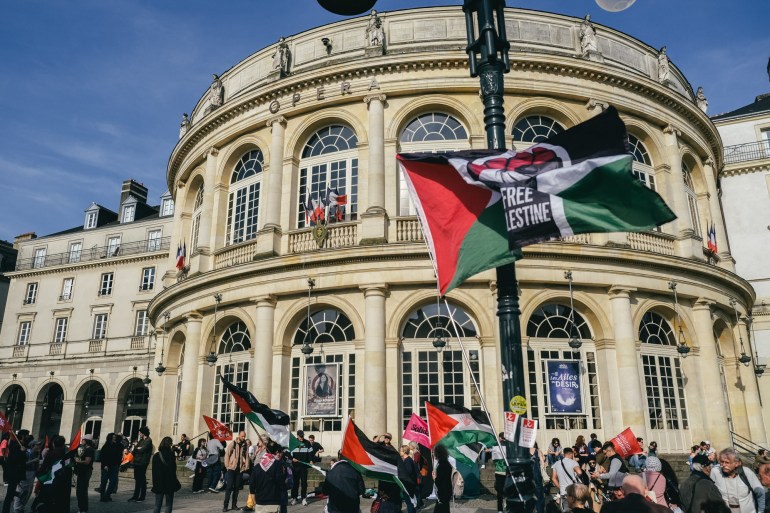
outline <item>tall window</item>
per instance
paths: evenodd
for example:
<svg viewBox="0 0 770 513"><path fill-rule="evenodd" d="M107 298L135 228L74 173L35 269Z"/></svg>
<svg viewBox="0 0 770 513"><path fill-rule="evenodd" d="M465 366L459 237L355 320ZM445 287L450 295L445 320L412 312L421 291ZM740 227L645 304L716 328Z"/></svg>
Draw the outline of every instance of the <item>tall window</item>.
<svg viewBox="0 0 770 513"><path fill-rule="evenodd" d="M68 301L72 299L74 284L74 278L64 278L62 285L62 289L61 293L60 300L64 301Z"/></svg>
<svg viewBox="0 0 770 513"><path fill-rule="evenodd" d="M341 431L344 417L354 408L355 366L355 357L353 343L355 336L354 328L349 318L341 311L331 308L325 308L312 313L309 320L305 318L296 331L293 338L292 364L290 390L290 414L292 421L303 429L317 431ZM336 401L329 405L334 412L326 412L322 417L314 417L308 413L308 390L312 388L312 376L318 376L318 369L334 369L337 373L335 386L331 387ZM299 350L304 342L316 348L313 354L306 358Z"/></svg>
<svg viewBox="0 0 770 513"><path fill-rule="evenodd" d="M688 204L688 209L692 226L696 235L701 236L702 233L697 203L697 196L696 194L691 170L685 161L682 161L682 166L683 178L685 186L685 192L687 196Z"/></svg>
<svg viewBox="0 0 770 513"><path fill-rule="evenodd" d="M31 325L31 321L24 321L19 324L19 328L17 340L17 345L21 346L28 345L30 340Z"/></svg>
<svg viewBox="0 0 770 513"><path fill-rule="evenodd" d="M104 296L112 294L113 282L114 274L111 272L108 273L102 273L101 278L99 292L99 296Z"/></svg>
<svg viewBox="0 0 770 513"><path fill-rule="evenodd" d="M45 266L46 254L46 249L44 248L35 249L33 267L36 268L41 268Z"/></svg>
<svg viewBox="0 0 770 513"><path fill-rule="evenodd" d="M441 113L427 113L412 119L404 128L399 139L400 151L405 153L416 152L441 152L470 149L467 131L457 119L447 114ZM417 214L409 193L404 176L400 173L399 178L400 185L399 196L399 214L403 216L412 216Z"/></svg>
<svg viewBox="0 0 770 513"><path fill-rule="evenodd" d="M512 134L514 142L531 143L537 143L564 131L564 127L555 120L549 117L541 115L532 115L523 118L517 121L513 128Z"/></svg>
<svg viewBox="0 0 770 513"><path fill-rule="evenodd" d="M227 378L231 383L243 388L248 388L249 378L249 351L251 347L250 336L246 325L241 321L236 321L230 325L220 337L218 346L219 362L217 366L218 372ZM213 406L213 416L219 421L229 425L235 433L245 429L246 422L242 410L236 405L232 395L222 386L220 381L216 380L214 387ZM228 358L223 358L222 355L228 355ZM264 401L263 397L258 400Z"/></svg>
<svg viewBox="0 0 770 513"><path fill-rule="evenodd" d="M111 257L118 256L120 251L121 237L119 236L108 237L106 256Z"/></svg>
<svg viewBox="0 0 770 513"><path fill-rule="evenodd" d="M38 283L34 282L32 283L28 283L26 289L24 303L25 305L34 304L36 300L38 288Z"/></svg>
<svg viewBox="0 0 770 513"><path fill-rule="evenodd" d="M229 191L226 244L234 244L255 238L258 227L258 219L261 183L264 159L261 149L254 149L244 154L235 166L231 176Z"/></svg>
<svg viewBox="0 0 770 513"><path fill-rule="evenodd" d="M170 198L163 198L161 203L160 216L164 217L173 215L174 211L174 203L173 199L169 197Z"/></svg>
<svg viewBox="0 0 770 513"><path fill-rule="evenodd" d="M194 252L197 250L199 240L199 233L203 207L204 189L204 184L201 183L196 193L192 217L191 244L191 251Z"/></svg>
<svg viewBox="0 0 770 513"><path fill-rule="evenodd" d="M684 379L676 349L677 342L673 330L667 320L655 312L646 312L639 325L639 338L642 343L641 351L649 425L650 429L688 429L689 425L684 390Z"/></svg>
<svg viewBox="0 0 770 513"><path fill-rule="evenodd" d="M68 263L75 263L79 262L81 258L82 246L82 242L74 242L70 244L68 259Z"/></svg>
<svg viewBox="0 0 770 513"><path fill-rule="evenodd" d="M148 334L149 320L147 310L138 310L136 314L134 336L144 336Z"/></svg>
<svg viewBox="0 0 770 513"><path fill-rule="evenodd" d="M155 267L142 268L142 275L140 287L140 291L148 291L154 289Z"/></svg>
<svg viewBox="0 0 770 513"><path fill-rule="evenodd" d="M108 318L108 314L104 313L94 315L94 321L92 333L92 340L100 340L105 338L106 334L107 324Z"/></svg>
<svg viewBox="0 0 770 513"><path fill-rule="evenodd" d="M628 137L630 147L633 158L633 162L632 173L646 186L650 189L656 190L656 186L654 172L649 154L645 146L636 136L629 134Z"/></svg>
<svg viewBox="0 0 770 513"><path fill-rule="evenodd" d="M298 228L306 227L305 205L309 195L312 203L317 204L326 198L329 189L335 190L338 194L347 196L347 204L336 208L340 215L335 215L330 221L348 221L357 219L358 175L357 136L349 127L341 125L330 125L316 132L308 141L303 150L300 165L299 188L299 203L297 212Z"/></svg>
<svg viewBox="0 0 770 513"><path fill-rule="evenodd" d="M147 251L156 251L160 250L161 246L161 230L153 230L148 233L148 244Z"/></svg>
<svg viewBox="0 0 770 513"><path fill-rule="evenodd" d="M65 342L67 333L68 323L68 317L57 317L56 320L54 338L54 343L61 343Z"/></svg>
<svg viewBox="0 0 770 513"><path fill-rule="evenodd" d="M127 205L124 205L123 209L122 218L122 222L125 223L134 221L135 218L136 206L135 204L131 204Z"/></svg>
<svg viewBox="0 0 770 513"><path fill-rule="evenodd" d="M527 322L526 333L529 338L529 348L527 352L527 387L532 418L538 418L546 430L555 430L550 436L560 436L559 431L567 429L601 429L601 411L596 358L593 346L590 326L582 315L568 306L560 304L545 304L534 312ZM566 414L552 410L548 390L548 364L550 360L583 362L580 366L581 400L583 407L581 412ZM576 351L567 347L567 342L575 336L583 342L581 349Z"/></svg>
<svg viewBox="0 0 770 513"><path fill-rule="evenodd" d="M412 311L405 323L401 333L403 344L401 357L402 361L402 427L405 427L412 412L418 412L423 417L425 413L425 401L453 403L474 409L481 407L480 396L473 382L473 378L481 385L479 371L479 348L475 324L466 311L450 303L451 315L445 304L429 303ZM469 367L464 360L460 346L456 342L455 328L450 324L453 317L458 332L468 350ZM433 348L432 341L441 335L447 343L446 349L439 353Z"/></svg>
<svg viewBox="0 0 770 513"><path fill-rule="evenodd" d="M92 211L87 213L84 228L87 229L91 229L96 227L97 223L98 212L96 211Z"/></svg>

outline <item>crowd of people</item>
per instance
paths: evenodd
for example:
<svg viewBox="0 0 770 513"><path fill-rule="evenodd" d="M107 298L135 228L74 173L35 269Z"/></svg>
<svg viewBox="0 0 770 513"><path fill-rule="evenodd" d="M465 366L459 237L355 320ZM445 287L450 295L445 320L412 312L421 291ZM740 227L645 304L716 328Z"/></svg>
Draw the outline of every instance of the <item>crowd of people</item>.
<svg viewBox="0 0 770 513"><path fill-rule="evenodd" d="M0 459L6 491L2 513L22 513L31 499L32 511L69 512L73 485L79 512L89 512L88 493L95 465L100 472L98 491L102 502L109 502L117 490L120 472L133 468L134 490L129 502L145 502L147 494L147 472L150 465L156 513L173 511L174 494L182 488L177 476L177 461L183 461L192 474L192 493L223 493L223 512L239 509L238 499L245 487L248 491L244 511L286 512L289 505L303 504L317 491L326 496L328 513L358 513L365 488L361 474L340 455L330 458L329 470L319 468L324 448L301 430L295 434L300 445L290 450L262 435L254 445L243 430L225 445L212 435L194 443L185 435L174 445L170 437L163 437L156 449L147 427L142 427L136 440L131 441L117 433L108 434L98 451L91 434L82 436L78 447L68 447L62 435L43 441L35 439L27 430L20 430L14 435L5 434L0 444ZM625 459L618 454L612 442L601 443L593 433L587 441L580 435L573 446L565 446L555 437L543 453L536 444L530 451L535 492L535 511L594 512L770 513L770 500L765 501L765 491L770 485L770 456L762 449L756 457L754 469L744 466L738 453L730 447L717 452L707 440L693 446L689 458L690 476L680 483L670 464L658 454L658 444L637 439L643 450ZM420 510L427 496L436 501L435 513L449 513L457 474L446 447L438 443L432 451L414 443L393 447L393 437L388 433L374 437L375 442L399 454L398 475L403 487L386 480L378 482L375 500L379 513ZM482 452L482 467L490 458L494 463L497 510L503 512L510 482L504 439L500 432L500 444ZM325 474L320 490L308 490L308 470L312 468Z"/></svg>

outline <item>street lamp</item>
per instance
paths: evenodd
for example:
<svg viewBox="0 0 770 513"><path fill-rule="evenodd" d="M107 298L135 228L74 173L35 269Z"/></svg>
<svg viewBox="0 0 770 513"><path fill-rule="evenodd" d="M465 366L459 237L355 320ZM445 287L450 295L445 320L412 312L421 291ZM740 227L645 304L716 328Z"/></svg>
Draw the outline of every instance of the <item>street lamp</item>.
<svg viewBox="0 0 770 513"><path fill-rule="evenodd" d="M216 336L217 316L218 306L222 299L222 295L218 293L214 294L215 303L214 320L214 324L212 332L212 348L208 356L206 357L206 361L209 367L213 367L217 361L217 356L214 350L216 343Z"/></svg>
<svg viewBox="0 0 770 513"><path fill-rule="evenodd" d="M166 312L161 316L164 318L163 331L163 335L160 360L156 366L155 370L160 377L165 372L166 368L163 364L165 344L167 329L167 324L170 317L170 312Z"/></svg>
<svg viewBox="0 0 770 513"><path fill-rule="evenodd" d="M737 309L737 302L735 298L731 298L729 303L733 308L735 313L736 321L736 327L738 330L740 345L741 354L737 361L747 367L752 363L752 359L746 352L739 325L740 321L739 315Z"/></svg>
<svg viewBox="0 0 770 513"><path fill-rule="evenodd" d="M311 278L307 278L308 290L308 300L307 307L306 326L306 330L303 339L303 343L300 350L304 356L309 357L313 353L313 349L312 345L308 342L308 338L312 324L311 313L311 292L315 285L315 280Z"/></svg>
<svg viewBox="0 0 770 513"><path fill-rule="evenodd" d="M690 351L690 347L686 345L686 341L681 323L681 319L679 314L677 290L677 283L671 280L668 284L668 288L673 291L674 306L676 319L676 323L678 327L677 346L677 351L681 358L686 358Z"/></svg>

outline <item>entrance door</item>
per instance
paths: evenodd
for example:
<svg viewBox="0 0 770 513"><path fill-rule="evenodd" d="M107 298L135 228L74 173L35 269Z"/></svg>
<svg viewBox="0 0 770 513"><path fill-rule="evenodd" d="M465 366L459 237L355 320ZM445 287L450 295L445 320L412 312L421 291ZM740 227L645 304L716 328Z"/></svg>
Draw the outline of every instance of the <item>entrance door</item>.
<svg viewBox="0 0 770 513"><path fill-rule="evenodd" d="M123 423L123 428L122 432L124 436L129 438L129 440L135 440L138 438L139 430L142 427L146 425L146 417L130 416L125 419Z"/></svg>
<svg viewBox="0 0 770 513"><path fill-rule="evenodd" d="M98 442L100 438L100 434L102 425L102 417L89 417L84 424L83 434L89 434L93 436L94 443L97 447L99 446Z"/></svg>

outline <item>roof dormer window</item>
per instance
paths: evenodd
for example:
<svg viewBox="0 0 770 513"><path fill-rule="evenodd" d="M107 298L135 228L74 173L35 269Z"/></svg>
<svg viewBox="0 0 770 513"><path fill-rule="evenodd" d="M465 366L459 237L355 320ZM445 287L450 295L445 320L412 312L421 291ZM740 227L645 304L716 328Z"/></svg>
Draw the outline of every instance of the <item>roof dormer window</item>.
<svg viewBox="0 0 770 513"><path fill-rule="evenodd" d="M98 211L89 211L86 215L85 226L84 224L84 229L91 229L96 227L97 225Z"/></svg>
<svg viewBox="0 0 770 513"><path fill-rule="evenodd" d="M172 216L174 213L174 202L169 192L166 192L161 198L160 217Z"/></svg>
<svg viewBox="0 0 770 513"><path fill-rule="evenodd" d="M121 223L126 223L134 221L135 218L136 206L135 204L128 204L123 206L122 219Z"/></svg>

